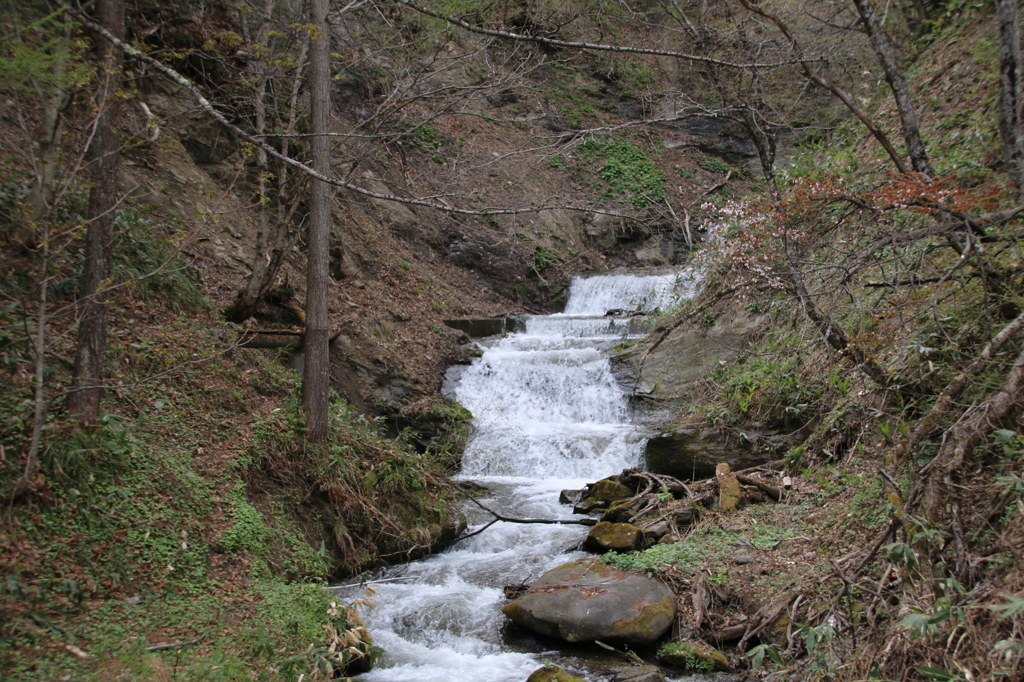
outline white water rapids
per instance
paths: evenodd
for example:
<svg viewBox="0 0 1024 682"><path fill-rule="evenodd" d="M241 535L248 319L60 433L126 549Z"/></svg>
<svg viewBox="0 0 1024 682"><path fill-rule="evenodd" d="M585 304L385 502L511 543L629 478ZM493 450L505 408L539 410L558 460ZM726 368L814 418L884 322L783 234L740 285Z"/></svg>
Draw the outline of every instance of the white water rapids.
<svg viewBox="0 0 1024 682"><path fill-rule="evenodd" d="M616 273L574 279L565 314L526 318L526 332L491 341L481 357L462 373L454 395L473 414L474 433L466 449L460 478L480 483L490 491L479 496L480 502L510 518L572 518L571 509L558 503L560 489L575 488L640 464L645 440L629 422L627 399L613 377L605 350L631 332L626 321L603 317L609 309L646 310L669 306L680 297L692 295L692 283L673 273L645 274ZM585 646L561 646L553 652L554 641L537 639L505 624L503 586L535 581L546 571L582 555L573 550L587 532L581 526L527 525L501 522L441 553L385 572L380 578L403 578L377 585L376 605L364 613L364 621L385 655L377 668L359 679L377 682L524 682L531 672L549 661L580 672L593 682L609 678L606 659ZM493 518L467 502L464 511L473 527Z"/></svg>

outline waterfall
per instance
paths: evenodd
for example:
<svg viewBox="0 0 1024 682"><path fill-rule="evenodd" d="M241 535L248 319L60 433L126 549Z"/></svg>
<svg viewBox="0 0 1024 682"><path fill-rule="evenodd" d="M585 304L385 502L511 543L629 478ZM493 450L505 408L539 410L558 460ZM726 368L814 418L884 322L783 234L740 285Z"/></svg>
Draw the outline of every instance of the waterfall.
<svg viewBox="0 0 1024 682"><path fill-rule="evenodd" d="M576 487L640 464L645 440L629 422L627 399L613 377L606 349L638 331L626 321L603 317L608 309L649 310L671 306L679 297L693 295L690 280L673 273L639 274L621 272L573 279L565 314L527 318L524 332L490 342L481 357L462 373L454 395L473 415L474 432L464 454L460 478L482 483L489 490L478 498L482 504L511 518L571 518L571 509L557 502L560 489ZM386 571L386 576L404 579L380 585L375 605L363 618L385 656L378 668L360 678L377 682L445 682L461 679L489 682L523 682L532 671L547 661L585 672L593 682L603 678L587 650L547 651L552 642L509 630L501 611L504 585L533 581L548 570L581 555L572 551L585 534L579 526L526 525L501 522L437 555ZM471 524L487 523L492 517L468 502L464 510Z"/></svg>

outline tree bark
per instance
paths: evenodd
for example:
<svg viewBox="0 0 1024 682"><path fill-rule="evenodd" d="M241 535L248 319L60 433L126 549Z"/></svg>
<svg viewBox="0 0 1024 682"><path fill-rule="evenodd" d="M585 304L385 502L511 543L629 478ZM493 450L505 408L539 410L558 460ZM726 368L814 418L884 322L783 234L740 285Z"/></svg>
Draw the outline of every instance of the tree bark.
<svg viewBox="0 0 1024 682"><path fill-rule="evenodd" d="M326 437L328 419L329 359L328 309L327 302L331 190L327 183L315 180L311 184L311 208L308 234L306 312L306 335L303 383L303 398L306 411L308 438L313 442L322 441ZM317 173L326 176L330 173L329 129L330 87L329 57L330 31L327 21L327 0L310 0L310 22L318 34L311 37L310 50L311 131L312 165Z"/></svg>
<svg viewBox="0 0 1024 682"><path fill-rule="evenodd" d="M996 11L1000 37L1000 115L999 124L1004 150L1004 158L1007 165L1010 177L1019 192L1024 191L1024 138L1022 138L1021 91L1022 68L1018 0L996 0Z"/></svg>
<svg viewBox="0 0 1024 682"><path fill-rule="evenodd" d="M25 468L12 490L11 500L17 499L27 492L38 469L38 458L41 441L41 432L45 423L47 402L44 391L44 361L46 349L47 316L47 288L51 280L46 277L46 267L49 263L49 233L44 229L42 248L43 254L43 269L39 284L39 303L36 318L36 332L33 339L35 384L34 391L33 424Z"/></svg>
<svg viewBox="0 0 1024 682"><path fill-rule="evenodd" d="M857 9L867 29L871 44L882 66L886 80L892 90L900 116L904 132L904 136L913 168L917 172L930 176L934 175L929 162L925 147L921 138L915 111L908 87L898 63L897 55L885 32L870 0L854 0Z"/></svg>
<svg viewBox="0 0 1024 682"><path fill-rule="evenodd" d="M98 86L96 100L95 132L89 152L92 186L89 205L90 221L86 239L85 257L79 327L72 390L68 397L67 406L71 415L85 421L96 421L100 415L107 330L106 296L101 289L102 283L110 277L114 220L117 201L117 187L119 135L113 128L112 110L116 92L120 85L123 55L114 43L98 33L95 37L98 62ZM123 0L97 0L97 19L100 26L106 29L117 39L124 39L124 13Z"/></svg>

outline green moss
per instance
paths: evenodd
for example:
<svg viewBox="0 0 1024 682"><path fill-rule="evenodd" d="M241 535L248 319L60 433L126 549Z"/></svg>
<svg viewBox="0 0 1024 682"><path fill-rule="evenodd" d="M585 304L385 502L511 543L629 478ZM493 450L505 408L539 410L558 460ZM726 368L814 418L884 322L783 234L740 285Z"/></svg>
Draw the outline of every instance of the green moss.
<svg viewBox="0 0 1024 682"><path fill-rule="evenodd" d="M683 642L673 642L663 645L657 652L658 659L666 663L691 671L710 673L729 669L728 659L723 653L701 641L696 640Z"/></svg>
<svg viewBox="0 0 1024 682"><path fill-rule="evenodd" d="M702 156L697 159L697 164L703 169L715 173L725 175L731 170L732 170L730 166L720 159L716 157L706 156Z"/></svg>
<svg viewBox="0 0 1024 682"><path fill-rule="evenodd" d="M557 666L549 664L535 671L527 678L527 682L586 682L585 678L580 678Z"/></svg>

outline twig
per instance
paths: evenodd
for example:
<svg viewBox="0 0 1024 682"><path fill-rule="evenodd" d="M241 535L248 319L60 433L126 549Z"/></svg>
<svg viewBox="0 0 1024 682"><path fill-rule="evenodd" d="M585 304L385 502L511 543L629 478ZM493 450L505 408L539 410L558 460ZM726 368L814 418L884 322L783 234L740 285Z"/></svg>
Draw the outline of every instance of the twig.
<svg viewBox="0 0 1024 682"><path fill-rule="evenodd" d="M641 666L645 663L636 654L630 651L621 651L596 639L594 643L602 648L615 653L623 657L633 665Z"/></svg>
<svg viewBox="0 0 1024 682"><path fill-rule="evenodd" d="M902 490L901 486L898 481L895 480L893 476L883 469L879 469L880 474L889 484L893 486L897 493L902 496Z"/></svg>
<svg viewBox="0 0 1024 682"><path fill-rule="evenodd" d="M964 539L963 528L960 517L958 505L954 504L951 509L952 517L952 528L954 536L956 555L955 574L958 580L963 582L968 564L967 552Z"/></svg>
<svg viewBox="0 0 1024 682"><path fill-rule="evenodd" d="M456 542L469 538L482 532L491 526L500 521L523 524L575 525L592 526L597 524L597 519L567 519L563 520L547 519L519 519L505 516L496 512L485 506L463 490L463 494L475 504L483 510L494 516L494 519L489 522L482 527L476 530L459 537Z"/></svg>
<svg viewBox="0 0 1024 682"><path fill-rule="evenodd" d="M150 652L170 649L191 646L201 642L207 639L205 635L195 639L183 642L180 642L169 644L158 645L149 647L146 650Z"/></svg>
<svg viewBox="0 0 1024 682"><path fill-rule="evenodd" d="M727 184L728 184L732 174L732 170L729 170L726 175L725 179L721 182L709 188L690 203L687 208L691 208L705 197L713 193Z"/></svg>
<svg viewBox="0 0 1024 682"><path fill-rule="evenodd" d="M856 567L852 574L851 580L856 581L860 573L881 548L894 530L898 527L900 522L897 518L893 517L884 531L880 534L872 548Z"/></svg>

